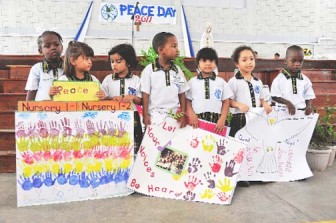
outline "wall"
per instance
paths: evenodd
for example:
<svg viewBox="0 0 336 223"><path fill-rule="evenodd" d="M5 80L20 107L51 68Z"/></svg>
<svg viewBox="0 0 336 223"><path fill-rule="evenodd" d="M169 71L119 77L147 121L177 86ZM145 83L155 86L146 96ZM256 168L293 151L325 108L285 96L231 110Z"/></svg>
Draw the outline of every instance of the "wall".
<svg viewBox="0 0 336 223"><path fill-rule="evenodd" d="M336 43L336 2L332 0L228 0L217 1L211 0L206 1L194 0L156 0L155 5L174 5L178 12L176 25L167 25L141 24L139 32L135 32L134 46L139 55L141 50L146 49L150 46L152 37L159 31L166 31L173 32L178 38L182 56L184 53L182 29L180 17L180 7L183 3L191 35L193 47L196 53L199 48L199 42L208 22L212 24L215 47L220 57L230 57L234 48L242 44L249 44L259 53L259 57L266 58L273 58L274 53L278 52L283 56L287 47L292 44L298 44L315 52L314 58L336 59ZM46 29L58 31L63 37L65 45L75 36L87 10L90 2L89 0L0 0L0 54L37 54L36 38ZM85 41L94 48L96 55L105 55L112 46L119 43L131 42L131 21L127 23L99 23L99 7L101 2L113 2L109 1L95 0L88 31ZM139 4L152 4L153 1L143 0ZM135 1L125 0L119 2L135 4ZM320 38L327 39L328 43L319 43Z"/></svg>

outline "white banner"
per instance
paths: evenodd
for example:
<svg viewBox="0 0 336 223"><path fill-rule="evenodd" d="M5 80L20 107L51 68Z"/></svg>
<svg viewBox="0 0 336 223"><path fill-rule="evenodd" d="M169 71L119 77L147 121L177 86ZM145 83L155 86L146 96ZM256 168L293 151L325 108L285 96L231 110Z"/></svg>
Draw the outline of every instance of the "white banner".
<svg viewBox="0 0 336 223"><path fill-rule="evenodd" d="M100 4L99 22L131 22L131 18L134 13L134 22L148 23L159 24L176 24L176 10L174 6L150 5L146 5L138 4L136 8L135 5L131 4L123 3L108 3L104 2Z"/></svg>

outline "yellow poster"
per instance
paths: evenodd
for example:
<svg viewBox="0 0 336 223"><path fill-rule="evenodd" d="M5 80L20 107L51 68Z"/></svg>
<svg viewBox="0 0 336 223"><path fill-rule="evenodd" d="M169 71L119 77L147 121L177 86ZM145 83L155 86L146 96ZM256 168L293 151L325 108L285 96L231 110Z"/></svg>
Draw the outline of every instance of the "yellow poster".
<svg viewBox="0 0 336 223"><path fill-rule="evenodd" d="M96 93L100 90L98 82L90 81L91 82L70 81L54 81L52 86L57 86L59 90L59 94L53 96L53 101L98 101L99 99L96 95Z"/></svg>

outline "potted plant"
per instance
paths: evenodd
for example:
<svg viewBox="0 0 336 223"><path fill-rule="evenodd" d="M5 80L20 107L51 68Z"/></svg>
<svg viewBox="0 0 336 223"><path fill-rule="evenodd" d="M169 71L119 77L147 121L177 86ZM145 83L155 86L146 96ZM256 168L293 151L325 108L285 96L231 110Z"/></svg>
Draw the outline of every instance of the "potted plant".
<svg viewBox="0 0 336 223"><path fill-rule="evenodd" d="M329 162L330 156L332 150L328 147L330 144L335 142L335 132L331 123L332 118L332 114L334 109L330 107L325 107L326 115L317 121L313 134L311 139L309 148L307 152L307 161L311 169L320 171L325 170Z"/></svg>

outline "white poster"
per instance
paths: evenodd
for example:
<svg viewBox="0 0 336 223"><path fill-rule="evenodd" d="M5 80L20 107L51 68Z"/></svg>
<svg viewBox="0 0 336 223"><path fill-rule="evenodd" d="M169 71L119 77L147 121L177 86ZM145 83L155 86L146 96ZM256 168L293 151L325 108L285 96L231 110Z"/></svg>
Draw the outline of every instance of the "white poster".
<svg viewBox="0 0 336 223"><path fill-rule="evenodd" d="M86 112L16 112L15 116L16 136L17 199L18 206L23 206L56 203L83 200L104 198L128 195L132 193L126 186L134 158L133 143L133 111L88 111Z"/></svg>
<svg viewBox="0 0 336 223"><path fill-rule="evenodd" d="M253 109L246 114L247 123L245 127L236 133L236 138L247 144L244 161L241 167L239 175L239 180L250 181L291 181L306 178L313 175L306 161L306 152L316 123L318 118L318 114L309 115L309 116L304 115L304 111L297 111L295 116L288 115L287 107L273 107L273 111L267 115L263 109Z"/></svg>
<svg viewBox="0 0 336 223"><path fill-rule="evenodd" d="M198 201L219 204L230 204L233 195L240 166L243 159L245 145L230 137L225 137L200 129L194 129L190 126L180 129L177 121L169 117L164 118L153 118L153 124L147 127L144 138L128 182L128 187L140 193L152 196L184 200L189 201Z"/></svg>

